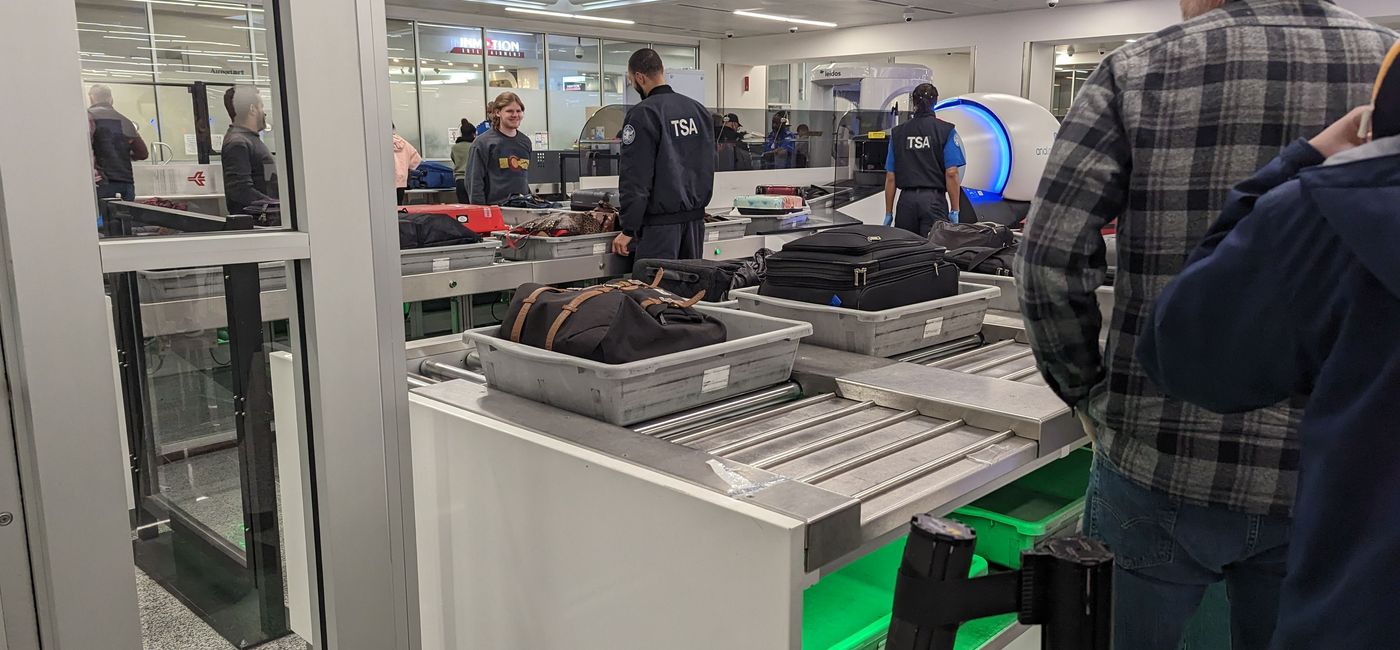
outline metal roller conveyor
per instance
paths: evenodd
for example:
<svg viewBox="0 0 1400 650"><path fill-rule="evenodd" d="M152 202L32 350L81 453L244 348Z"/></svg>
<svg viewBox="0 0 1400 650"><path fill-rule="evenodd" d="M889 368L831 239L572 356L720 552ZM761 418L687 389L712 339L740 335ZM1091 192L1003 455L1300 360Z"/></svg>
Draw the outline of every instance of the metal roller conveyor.
<svg viewBox="0 0 1400 650"><path fill-rule="evenodd" d="M840 406L842 407L836 410L812 416L794 423L786 425L770 431L766 431L754 434L710 450L710 453L720 456L758 446L785 436L802 431L810 430L817 425L833 421L855 413L869 409L876 405L872 400Z"/></svg>
<svg viewBox="0 0 1400 650"><path fill-rule="evenodd" d="M898 361L912 363L921 363L937 359L941 359L957 353L980 348L985 342L985 338L980 334L960 339L923 350L913 352L898 358Z"/></svg>
<svg viewBox="0 0 1400 650"><path fill-rule="evenodd" d="M413 373L407 373L407 383L410 389L415 388L419 388L433 385L439 383L438 381L424 376Z"/></svg>
<svg viewBox="0 0 1400 650"><path fill-rule="evenodd" d="M730 400L703 407L634 427L634 431L641 434L654 436L664 439L674 439L698 428L719 421L760 410L795 400L801 396L801 388L795 384L790 382L781 385L740 396Z"/></svg>
<svg viewBox="0 0 1400 650"><path fill-rule="evenodd" d="M902 422L918 415L916 410L901 412L874 422L859 426L803 445L786 451L777 453L752 463L752 466L762 469L767 469L849 441L864 435L878 431Z"/></svg>
<svg viewBox="0 0 1400 650"><path fill-rule="evenodd" d="M730 431L735 427L742 426L774 417L821 402L835 398L835 394L828 393L796 401L777 408L767 410L737 420L726 422L695 432L677 436L659 436L675 443L688 445L693 442L699 441L709 437ZM644 433L639 428L638 433Z"/></svg>
<svg viewBox="0 0 1400 650"><path fill-rule="evenodd" d="M428 377L434 377L446 380L461 379L480 384L486 384L485 375L441 362L428 359L421 363L421 371Z"/></svg>
<svg viewBox="0 0 1400 650"><path fill-rule="evenodd" d="M1015 344L1015 340L1004 340L981 347L964 353L949 357L941 358L927 364L925 364L931 367L950 367L969 358L974 358L985 355L988 352L1007 347Z"/></svg>
<svg viewBox="0 0 1400 650"><path fill-rule="evenodd" d="M1039 373L1030 346L1015 339L1006 339L974 350L928 364L933 367L969 374L1042 386L1046 385Z"/></svg>
<svg viewBox="0 0 1400 650"><path fill-rule="evenodd" d="M805 522L805 565L807 571L826 570L899 532L913 514L932 511L944 514L1056 458L1061 451L1082 443L1083 431L1064 405L1047 389L1020 380L1035 372L1030 347L1011 339L985 344L980 335L910 354L917 362L873 358L803 345L789 382L628 428L591 420L480 385L455 380L414 390L417 395L446 403L479 417L545 433L552 439L575 445ZM418 365L426 377L456 378L471 372L451 367L445 348L432 348ZM736 476L744 481L743 497L734 496ZM454 360L469 353L452 350Z"/></svg>

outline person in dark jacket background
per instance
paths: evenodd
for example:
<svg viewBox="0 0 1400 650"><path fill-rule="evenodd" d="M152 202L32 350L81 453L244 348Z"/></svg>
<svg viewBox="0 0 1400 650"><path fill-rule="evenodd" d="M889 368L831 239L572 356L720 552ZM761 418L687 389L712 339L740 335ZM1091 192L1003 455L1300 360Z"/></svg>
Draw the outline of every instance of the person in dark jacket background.
<svg viewBox="0 0 1400 650"><path fill-rule="evenodd" d="M629 60L628 75L643 100L629 110L624 120L619 188L621 233L613 240L612 251L620 255L634 254L637 259L697 259L703 255L705 209L712 198L716 153L710 113L701 103L677 93L666 83L663 63L658 53L648 47L635 52Z"/></svg>
<svg viewBox="0 0 1400 650"><path fill-rule="evenodd" d="M477 136L474 128L466 118L462 118L460 124L460 133L452 147L450 156L453 164L456 194L459 203L469 203L469 195L466 184L466 177L472 146Z"/></svg>
<svg viewBox="0 0 1400 650"><path fill-rule="evenodd" d="M150 155L146 144L139 134L134 123L115 109L112 92L107 85L95 84L89 88L90 107L88 111L89 126L98 199L121 197L129 202L136 199L132 161L146 160Z"/></svg>
<svg viewBox="0 0 1400 650"><path fill-rule="evenodd" d="M268 147L261 140L260 133L267 128L266 112L259 92L252 86L241 85L229 89L224 96L225 107L232 121L222 144L220 159L223 170L226 207L230 215L246 214L249 207L275 205L278 198L278 186L276 164Z"/></svg>
<svg viewBox="0 0 1400 650"><path fill-rule="evenodd" d="M1224 210L1181 274L1164 289L1139 341L1138 355L1148 376L1166 393L1220 413L1240 413L1296 397L1306 397L1298 456L1301 467L1293 531L1273 648L1363 649L1396 647L1394 625L1400 606L1400 437L1395 430L1400 424L1400 335L1400 82L1399 43L1391 52L1376 91L1373 140L1364 144L1368 109L1358 109L1310 141L1296 141L1270 164L1234 189Z"/></svg>
<svg viewBox="0 0 1400 650"><path fill-rule="evenodd" d="M531 140L519 131L525 109L523 102L514 92L503 92L489 105L489 112L492 116L493 128L477 138L472 146L465 181L471 203L479 205L498 205L513 195L531 195L529 173L533 152Z"/></svg>

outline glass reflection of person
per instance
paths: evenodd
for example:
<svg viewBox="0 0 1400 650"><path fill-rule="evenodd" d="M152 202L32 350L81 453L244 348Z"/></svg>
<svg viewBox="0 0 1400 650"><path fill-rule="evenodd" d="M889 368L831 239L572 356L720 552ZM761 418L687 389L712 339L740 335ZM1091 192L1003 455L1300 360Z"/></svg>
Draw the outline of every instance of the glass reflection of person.
<svg viewBox="0 0 1400 650"><path fill-rule="evenodd" d="M98 198L120 198L130 201L136 198L132 161L146 160L150 155L146 144L139 134L134 123L115 109L111 90L107 85L95 84L89 90L90 107L88 111L89 128Z"/></svg>
<svg viewBox="0 0 1400 650"><path fill-rule="evenodd" d="M252 86L240 85L229 89L224 96L224 104L232 122L225 136L221 150L226 208L230 215L248 214L248 208L275 205L278 199L278 186L276 165L271 153L259 136L267 127L266 111L258 90Z"/></svg>
<svg viewBox="0 0 1400 650"><path fill-rule="evenodd" d="M779 111L773 117L770 131L765 139L764 148L764 156L770 168L779 169L790 168L794 165L797 149L797 139L790 126L786 111Z"/></svg>

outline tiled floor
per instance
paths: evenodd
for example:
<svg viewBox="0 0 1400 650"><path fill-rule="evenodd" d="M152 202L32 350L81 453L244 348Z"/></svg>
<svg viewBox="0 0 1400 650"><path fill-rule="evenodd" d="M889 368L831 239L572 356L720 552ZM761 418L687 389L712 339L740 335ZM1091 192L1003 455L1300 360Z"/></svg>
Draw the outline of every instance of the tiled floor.
<svg viewBox="0 0 1400 650"><path fill-rule="evenodd" d="M143 632L144 650L233 650L235 646L226 641L175 598L138 570L136 574L138 596ZM306 642L294 635L258 646L258 650L308 650Z"/></svg>
<svg viewBox="0 0 1400 650"><path fill-rule="evenodd" d="M160 483L166 496L205 525L241 545L242 509L237 450L229 449L203 455L194 459L176 461L160 467ZM145 650L230 650L236 647L224 639L178 600L138 569L136 575ZM297 636L292 635L258 646L258 650L307 650L307 644Z"/></svg>

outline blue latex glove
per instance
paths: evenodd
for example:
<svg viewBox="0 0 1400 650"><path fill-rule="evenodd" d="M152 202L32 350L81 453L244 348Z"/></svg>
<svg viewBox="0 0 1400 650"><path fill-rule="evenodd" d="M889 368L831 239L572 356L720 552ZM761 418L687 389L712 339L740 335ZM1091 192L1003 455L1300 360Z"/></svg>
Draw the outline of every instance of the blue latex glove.
<svg viewBox="0 0 1400 650"><path fill-rule="evenodd" d="M949 218L952 223L960 223L960 211L954 210L949 212Z"/></svg>
<svg viewBox="0 0 1400 650"><path fill-rule="evenodd" d="M893 222L893 213L886 213L884 219L883 226L891 226Z"/></svg>

